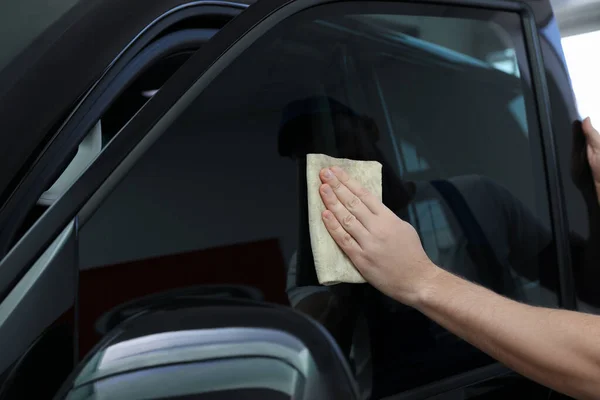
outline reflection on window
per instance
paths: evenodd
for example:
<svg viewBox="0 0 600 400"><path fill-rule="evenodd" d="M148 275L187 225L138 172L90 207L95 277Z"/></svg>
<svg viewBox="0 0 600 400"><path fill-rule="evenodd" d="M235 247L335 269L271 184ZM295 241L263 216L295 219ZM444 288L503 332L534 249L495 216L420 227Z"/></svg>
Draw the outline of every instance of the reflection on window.
<svg viewBox="0 0 600 400"><path fill-rule="evenodd" d="M426 160L418 155L416 147L410 143L406 141L402 140L400 145L405 167L406 167L407 172L419 172L427 170L429 166Z"/></svg>
<svg viewBox="0 0 600 400"><path fill-rule="evenodd" d="M417 227L425 250L430 258L435 262L439 262L440 253L449 248L455 243L453 235L446 217L441 207L439 200L427 200L418 202L414 205L416 210L416 214L412 209L409 213L411 221Z"/></svg>
<svg viewBox="0 0 600 400"><path fill-rule="evenodd" d="M525 109L524 98L521 94L512 100L508 105L509 110L521 128L525 136L528 136L528 130L527 117L525 113Z"/></svg>
<svg viewBox="0 0 600 400"><path fill-rule="evenodd" d="M490 53L487 58L488 62L495 68L499 70L515 76L519 77L520 75L516 53L514 49L504 49L506 50Z"/></svg>
<svg viewBox="0 0 600 400"><path fill-rule="evenodd" d="M507 43L499 38L496 32L503 31L500 27L490 22L492 29L483 29L479 22L440 17L383 15L373 14L369 15L357 15L348 17L357 23L367 25L371 28L375 28L383 38L395 40L412 48L419 48L453 63L466 64L486 68L493 68L515 76L519 77L519 68L516 53L511 43ZM446 35L449 30L455 31L456 35Z"/></svg>

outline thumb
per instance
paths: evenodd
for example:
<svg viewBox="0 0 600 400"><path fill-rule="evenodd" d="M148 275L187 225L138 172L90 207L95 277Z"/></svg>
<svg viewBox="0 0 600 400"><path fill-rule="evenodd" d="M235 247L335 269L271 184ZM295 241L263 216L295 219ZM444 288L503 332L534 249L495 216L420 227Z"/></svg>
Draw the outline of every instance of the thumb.
<svg viewBox="0 0 600 400"><path fill-rule="evenodd" d="M582 123L582 130L585 135L587 143L592 149L592 150L596 152L600 152L600 134L592 125L590 117L587 117Z"/></svg>

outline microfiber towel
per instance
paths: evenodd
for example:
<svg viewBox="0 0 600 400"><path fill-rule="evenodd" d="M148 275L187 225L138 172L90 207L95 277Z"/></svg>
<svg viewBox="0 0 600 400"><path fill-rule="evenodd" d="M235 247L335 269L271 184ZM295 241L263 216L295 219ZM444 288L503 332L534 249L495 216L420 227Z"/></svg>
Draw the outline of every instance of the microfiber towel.
<svg viewBox="0 0 600 400"><path fill-rule="evenodd" d="M325 209L319 190L322 183L319 174L321 169L333 166L338 166L342 168L362 185L381 200L382 196L382 165L375 161L360 161L336 158L321 154L307 154L307 189L309 229L314 262L319 283L323 285L332 285L340 283L365 283L364 279L356 269L350 260L335 242L328 232L322 220L322 213Z"/></svg>

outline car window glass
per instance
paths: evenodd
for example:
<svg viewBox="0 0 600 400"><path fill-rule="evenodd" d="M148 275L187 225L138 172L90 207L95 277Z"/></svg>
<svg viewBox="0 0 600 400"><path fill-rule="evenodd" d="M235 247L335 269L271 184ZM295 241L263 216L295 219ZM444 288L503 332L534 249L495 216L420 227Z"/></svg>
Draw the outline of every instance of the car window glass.
<svg viewBox="0 0 600 400"><path fill-rule="evenodd" d="M293 307L316 318L329 329L348 358L365 395L380 398L487 365L491 359L420 314L364 285L319 286L315 273L307 225L306 194L306 153L315 153L360 160L377 160L383 164L383 203L417 228L428 255L440 266L512 298L533 304L556 305L554 250L540 144L522 37L514 30L521 26L518 14L447 7L420 8L379 3L324 5L293 16L263 36L219 74L136 164L80 230L81 345L84 352L99 338L101 316L124 301L162 291L216 284L243 285L259 289L266 300Z"/></svg>

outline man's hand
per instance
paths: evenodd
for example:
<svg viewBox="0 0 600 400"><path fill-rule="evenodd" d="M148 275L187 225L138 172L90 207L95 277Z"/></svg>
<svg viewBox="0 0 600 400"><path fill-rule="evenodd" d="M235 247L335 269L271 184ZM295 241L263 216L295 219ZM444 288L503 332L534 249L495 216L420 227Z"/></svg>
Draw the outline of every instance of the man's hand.
<svg viewBox="0 0 600 400"><path fill-rule="evenodd" d="M439 273L440 269L432 263L423 250L418 234L412 226L399 218L379 200L339 167L321 170L320 176L323 183L320 189L320 194L327 209L322 216L326 227L333 238L368 282L387 295L409 305L414 305L427 290L431 280Z"/></svg>
<svg viewBox="0 0 600 400"><path fill-rule="evenodd" d="M589 117L582 122L582 129L585 135L587 145L586 146L586 152L592 175L598 201L600 202L600 134L593 126Z"/></svg>
<svg viewBox="0 0 600 400"><path fill-rule="evenodd" d="M442 326L526 377L577 399L600 399L600 317L571 311L534 307L516 302L453 275L435 266L425 254L416 231L392 212L341 169L333 167L321 171L322 184L320 191L327 210L323 212L323 220L330 234L369 283L393 298L415 308ZM587 120L585 126L588 145L588 155L596 183L600 181L600 139Z"/></svg>

